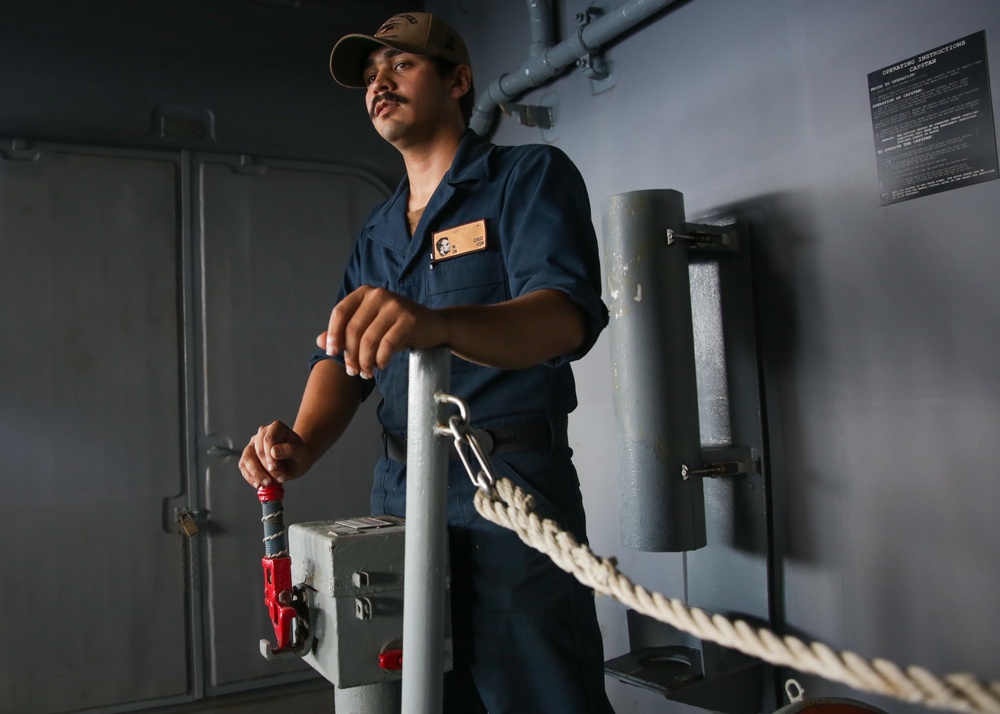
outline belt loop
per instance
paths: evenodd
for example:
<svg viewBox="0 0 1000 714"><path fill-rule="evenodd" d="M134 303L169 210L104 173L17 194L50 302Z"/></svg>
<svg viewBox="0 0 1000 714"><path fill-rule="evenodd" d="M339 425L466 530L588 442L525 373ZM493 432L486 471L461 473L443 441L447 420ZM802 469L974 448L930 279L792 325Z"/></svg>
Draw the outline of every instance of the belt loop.
<svg viewBox="0 0 1000 714"><path fill-rule="evenodd" d="M381 436L383 451L383 458L387 460L389 459L388 444L388 438L387 434L385 430L383 430Z"/></svg>
<svg viewBox="0 0 1000 714"><path fill-rule="evenodd" d="M547 418L551 433L551 444L553 449L564 447L568 447L569 443L568 436L568 415L560 414L555 416L551 415Z"/></svg>

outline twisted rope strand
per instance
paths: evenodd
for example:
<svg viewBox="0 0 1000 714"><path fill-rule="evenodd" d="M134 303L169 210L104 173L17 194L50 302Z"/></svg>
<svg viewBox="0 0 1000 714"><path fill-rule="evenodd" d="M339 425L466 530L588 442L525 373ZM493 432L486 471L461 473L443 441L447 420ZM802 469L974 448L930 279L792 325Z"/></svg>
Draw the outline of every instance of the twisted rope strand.
<svg viewBox="0 0 1000 714"><path fill-rule="evenodd" d="M534 499L507 479L499 479L491 491L478 490L474 500L477 511L487 520L515 532L525 543L550 557L556 565L599 593L607 595L641 613L699 638L728 647L778 666L785 666L865 691L931 707L961 712L1000 714L1000 681L982 682L969 673L956 673L938 677L923 668L911 666L904 669L884 659L867 660L852 652L837 653L819 641L807 644L792 636L781 637L766 628L755 629L743 620L732 622L720 614L712 615L657 593L651 593L620 572L614 559L598 557L552 520L539 518L534 512Z"/></svg>

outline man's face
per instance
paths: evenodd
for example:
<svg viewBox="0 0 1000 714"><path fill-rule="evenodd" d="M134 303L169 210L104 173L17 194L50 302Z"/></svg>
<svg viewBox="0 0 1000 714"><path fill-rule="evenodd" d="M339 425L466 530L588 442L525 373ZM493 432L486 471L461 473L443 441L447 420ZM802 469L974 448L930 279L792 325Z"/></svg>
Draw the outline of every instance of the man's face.
<svg viewBox="0 0 1000 714"><path fill-rule="evenodd" d="M447 78L440 77L434 63L428 58L389 48L381 48L372 52L363 73L366 89L366 107L375 128L386 140L395 145L416 141L427 136L429 132L441 126L449 111L453 111Z"/></svg>

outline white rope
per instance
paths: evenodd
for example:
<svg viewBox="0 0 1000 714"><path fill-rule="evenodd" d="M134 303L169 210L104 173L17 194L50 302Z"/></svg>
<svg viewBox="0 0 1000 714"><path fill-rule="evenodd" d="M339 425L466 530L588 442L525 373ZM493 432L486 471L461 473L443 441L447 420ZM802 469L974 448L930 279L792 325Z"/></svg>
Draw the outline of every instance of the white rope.
<svg viewBox="0 0 1000 714"><path fill-rule="evenodd" d="M731 622L722 615L712 615L634 584L620 572L614 559L597 557L586 545L581 545L554 521L540 518L533 512L533 498L506 479L499 479L490 491L479 489L475 497L476 510L487 520L514 531L525 543L548 556L560 567L597 592L611 597L641 613L699 638L731 648L778 666L784 666L848 685L855 689L941 709L963 712L984 712L1000 714L1000 681L982 682L967 672L939 677L919 667L911 666L904 669L884 659L867 660L852 652L837 653L822 643L807 644L792 636L780 637L766 628L755 629L744 621Z"/></svg>

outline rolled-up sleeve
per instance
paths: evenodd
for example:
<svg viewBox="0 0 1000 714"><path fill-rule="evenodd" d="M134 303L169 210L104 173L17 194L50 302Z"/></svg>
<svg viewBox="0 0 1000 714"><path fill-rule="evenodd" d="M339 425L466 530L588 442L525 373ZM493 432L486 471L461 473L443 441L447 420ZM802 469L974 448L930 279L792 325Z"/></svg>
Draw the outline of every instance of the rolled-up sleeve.
<svg viewBox="0 0 1000 714"><path fill-rule="evenodd" d="M586 337L578 350L551 360L546 364L557 365L580 358L589 351L608 322L608 310L601 298L601 284L599 254L586 186L577 168L563 152L553 146L528 146L508 174L499 231L503 246L512 296L516 297L545 289L553 289L565 293L581 308L586 317Z"/></svg>

